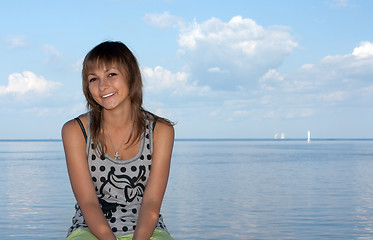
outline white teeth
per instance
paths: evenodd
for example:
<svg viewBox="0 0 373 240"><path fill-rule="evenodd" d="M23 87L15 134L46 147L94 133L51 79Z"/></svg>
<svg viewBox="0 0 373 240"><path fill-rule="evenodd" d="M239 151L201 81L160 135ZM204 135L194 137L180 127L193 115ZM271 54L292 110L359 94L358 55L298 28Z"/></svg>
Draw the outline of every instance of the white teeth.
<svg viewBox="0 0 373 240"><path fill-rule="evenodd" d="M106 98L111 96L115 94L115 92L111 93L110 93L106 95L103 95L102 98Z"/></svg>

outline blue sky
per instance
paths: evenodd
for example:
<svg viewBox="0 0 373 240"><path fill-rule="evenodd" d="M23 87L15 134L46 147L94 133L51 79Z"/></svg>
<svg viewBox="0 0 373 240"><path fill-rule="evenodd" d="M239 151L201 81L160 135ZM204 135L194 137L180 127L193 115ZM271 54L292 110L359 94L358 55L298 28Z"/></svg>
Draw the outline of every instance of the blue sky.
<svg viewBox="0 0 373 240"><path fill-rule="evenodd" d="M284 134L286 138L306 138L309 129L313 138L373 138L373 39L372 22L373 0L339 0L269 1L225 0L183 1L171 0L131 1L117 0L65 1L17 0L2 2L2 13L0 17L0 108L1 114L0 139L59 139L62 123L86 111L81 86L80 72L82 59L91 48L104 40L118 40L126 43L138 58L144 79L144 107L176 122L176 138L273 138L276 133Z"/></svg>

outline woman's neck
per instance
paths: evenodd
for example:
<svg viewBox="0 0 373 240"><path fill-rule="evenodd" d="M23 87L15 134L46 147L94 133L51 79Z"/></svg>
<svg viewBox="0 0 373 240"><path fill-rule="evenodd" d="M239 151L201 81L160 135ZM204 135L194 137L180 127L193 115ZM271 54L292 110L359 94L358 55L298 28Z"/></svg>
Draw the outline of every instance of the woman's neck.
<svg viewBox="0 0 373 240"><path fill-rule="evenodd" d="M125 128L132 124L133 120L132 114L132 110L130 108L126 110L125 109L111 110L104 110L103 113L103 126L107 128L116 129L120 129Z"/></svg>

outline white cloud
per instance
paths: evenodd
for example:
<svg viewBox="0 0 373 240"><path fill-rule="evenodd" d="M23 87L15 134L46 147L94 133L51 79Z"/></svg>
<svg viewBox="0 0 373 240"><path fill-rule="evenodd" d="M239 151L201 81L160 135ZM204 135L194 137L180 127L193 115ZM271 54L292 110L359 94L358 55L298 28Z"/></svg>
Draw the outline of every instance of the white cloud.
<svg viewBox="0 0 373 240"><path fill-rule="evenodd" d="M336 92L331 92L327 94L323 95L321 95L321 99L326 100L328 102L342 101L346 99L347 93L343 91L334 91Z"/></svg>
<svg viewBox="0 0 373 240"><path fill-rule="evenodd" d="M209 109L204 109L208 116L217 119L236 120L272 118L281 119L297 119L308 118L318 114L329 114L338 108L342 108L346 105L360 107L357 99L370 99L372 94L373 64L373 42L364 42L352 49L351 54L327 56L314 63L307 63L292 71L286 72L280 72L279 68L284 58L298 47L298 43L294 41L289 28L280 26L263 27L251 19L236 16L227 22L215 18L199 23L195 21L187 27L181 27L178 40L180 57L185 57L186 64L181 72L172 72L160 66L153 68L143 68L143 75L146 82L144 90L163 94L163 99L171 96L170 104L178 100L183 96L204 95L204 98L189 98L196 104L198 100L199 106L214 106Z"/></svg>
<svg viewBox="0 0 373 240"><path fill-rule="evenodd" d="M270 79L277 82L282 82L284 79L284 77L278 72L274 69L270 69L260 80L260 81L265 82L265 81Z"/></svg>
<svg viewBox="0 0 373 240"><path fill-rule="evenodd" d="M26 39L25 36L19 35L18 36L14 35L9 35L4 37L5 46L10 49L14 49L26 47L27 45Z"/></svg>
<svg viewBox="0 0 373 240"><path fill-rule="evenodd" d="M304 110L303 108L299 114L299 116L305 118L313 115L317 112L316 111L315 109L304 108Z"/></svg>
<svg viewBox="0 0 373 240"><path fill-rule="evenodd" d="M82 66L84 59L82 58L76 61L76 62L71 65L73 71L76 72L81 72L82 70Z"/></svg>
<svg viewBox="0 0 373 240"><path fill-rule="evenodd" d="M250 112L246 110L236 110L238 111L234 111L233 114L235 116L248 116Z"/></svg>
<svg viewBox="0 0 373 240"><path fill-rule="evenodd" d="M267 111L260 109L256 109L255 113L254 114L255 116L259 116L259 118L278 119L286 119L305 118L310 117L316 114L317 112L316 110L311 108L305 107L301 108L291 107L283 107L285 108L280 108L270 109Z"/></svg>
<svg viewBox="0 0 373 240"><path fill-rule="evenodd" d="M144 22L148 24L162 29L170 27L181 27L185 24L184 23L181 17L176 16L172 15L167 12L165 12L161 14L146 14L144 17Z"/></svg>
<svg viewBox="0 0 373 240"><path fill-rule="evenodd" d="M227 114L225 119L237 119L254 118L261 119L265 118L272 119L295 119L308 118L318 114L329 114L348 105L357 108L363 108L372 104L367 102L373 97L373 88L371 82L373 78L373 55L368 54L371 43L363 42L353 50L351 54L330 56L325 57L319 61L311 64L305 64L299 68L293 71L283 73L275 69L268 70L258 81L257 87L249 88L249 94L234 92L230 100L223 100L221 112Z"/></svg>
<svg viewBox="0 0 373 240"><path fill-rule="evenodd" d="M295 70L287 73L282 73L274 69L269 70L259 81L260 90L256 91L257 102L245 108L255 110L255 115L271 118L300 118L312 116L321 112L328 114L338 107L342 108L346 106L354 106L358 108L365 106L364 99L370 99L373 94L373 90L371 82L373 78L373 54L371 54L371 49L372 43L368 42L363 42L353 50L351 54L330 56L325 57L316 63L306 64ZM265 109L259 110L261 104Z"/></svg>
<svg viewBox="0 0 373 240"><path fill-rule="evenodd" d="M319 63L315 64L313 71L317 71L322 72L322 74L328 73L328 78L331 80L352 79L352 81L361 81L370 80L372 76L373 72L373 43L369 42L362 42L359 47L354 48L353 53L341 56L328 56L321 60Z"/></svg>
<svg viewBox="0 0 373 240"><path fill-rule="evenodd" d="M284 81L284 77L278 72L274 69L270 69L267 73L266 72L260 80L259 78L259 82L263 85L260 86L264 89L269 90L275 90L275 87L270 85L266 84L266 82L275 83L280 83Z"/></svg>
<svg viewBox="0 0 373 240"><path fill-rule="evenodd" d="M330 4L331 7L347 7L349 3L350 0L333 0Z"/></svg>
<svg viewBox="0 0 373 240"><path fill-rule="evenodd" d="M227 71L221 69L218 67L211 67L213 68L209 68L208 71L208 72L223 73Z"/></svg>
<svg viewBox="0 0 373 240"><path fill-rule="evenodd" d="M43 46L43 50L46 54L47 56L47 60L46 58L45 63L49 63L54 61L60 58L61 54L57 48L51 45L46 44Z"/></svg>
<svg viewBox="0 0 373 240"><path fill-rule="evenodd" d="M27 108L23 110L23 112L37 116L47 117L54 116L62 116L66 117L66 114L70 115L71 118L76 116L82 113L83 112L87 111L86 106L86 104L82 103L74 103L70 105L70 104L59 107L48 107L36 106L31 108Z"/></svg>
<svg viewBox="0 0 373 240"><path fill-rule="evenodd" d="M351 54L330 56L326 56L318 62L313 64L305 64L295 71L287 73L280 73L275 70L270 70L261 78L260 82L263 89L270 90L275 90L286 92L294 92L317 91L325 93L326 89L334 90L334 94L330 95L329 91L324 99L342 100L344 95L340 93L345 92L349 92L367 85L371 80L373 76L373 43L367 42L362 42L359 46L355 48Z"/></svg>
<svg viewBox="0 0 373 240"><path fill-rule="evenodd" d="M373 43L369 42L362 42L359 47L354 48L352 55L357 57L358 58L362 58L373 57Z"/></svg>
<svg viewBox="0 0 373 240"><path fill-rule="evenodd" d="M39 107L35 107L33 108L29 108L24 110L25 113L36 116L43 117L55 115L59 115L61 113L61 109L59 108L47 108Z"/></svg>
<svg viewBox="0 0 373 240"><path fill-rule="evenodd" d="M247 107L253 104L255 104L256 103L252 101L254 100L248 99L246 99L241 96L242 97L236 98L238 97L234 98L231 97L230 99L226 100L223 102L223 106L228 107L234 109L242 109Z"/></svg>
<svg viewBox="0 0 373 240"><path fill-rule="evenodd" d="M286 27L276 26L266 28L257 24L254 20L237 16L232 18L229 22L224 22L217 18L213 18L201 23L193 22L189 27L181 28L178 42L180 47L180 53L187 57L188 61L188 66L191 72L191 77L209 85L215 89L237 89L238 85L246 85L254 82L261 76L270 69L276 68L280 66L285 56L293 51L299 45L292 38ZM224 73L220 75L216 75L217 72Z"/></svg>
<svg viewBox="0 0 373 240"><path fill-rule="evenodd" d="M86 105L85 103L79 102L77 103L73 103L75 104L71 106L67 106L64 110L65 114L66 112L70 112L70 114L77 115L80 113L81 113L87 110Z"/></svg>
<svg viewBox="0 0 373 240"><path fill-rule="evenodd" d="M52 89L63 85L58 82L48 81L42 76L38 76L32 72L28 71L24 71L23 74L18 73L14 73L8 76L8 86L0 86L0 96L10 93L13 93L22 95L31 92L40 93L38 94L48 93Z"/></svg>
<svg viewBox="0 0 373 240"><path fill-rule="evenodd" d="M213 117L217 116L222 112L220 110L216 110L214 111L209 113L209 116Z"/></svg>
<svg viewBox="0 0 373 240"><path fill-rule="evenodd" d="M164 91L168 91L174 94L184 95L191 94L203 95L210 91L209 87L205 86L198 86L197 82L189 82L187 73L183 72L172 73L172 72L160 66L156 66L154 69L146 67L142 68L142 72L144 79L146 82L145 86L145 90L154 93L158 93Z"/></svg>
<svg viewBox="0 0 373 240"><path fill-rule="evenodd" d="M363 87L361 90L362 95L366 97L371 97L372 99L373 95L373 85L371 85L369 86Z"/></svg>

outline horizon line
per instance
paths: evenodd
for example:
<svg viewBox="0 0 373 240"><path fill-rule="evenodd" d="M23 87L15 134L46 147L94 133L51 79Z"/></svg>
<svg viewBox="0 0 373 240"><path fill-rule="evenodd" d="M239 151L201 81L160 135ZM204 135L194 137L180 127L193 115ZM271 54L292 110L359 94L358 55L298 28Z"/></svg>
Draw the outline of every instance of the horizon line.
<svg viewBox="0 0 373 240"><path fill-rule="evenodd" d="M268 138L175 138L174 142L175 141L300 141L302 140L307 141L307 138L286 138L282 139ZM58 139L50 138L41 139L35 138L37 139L0 139L0 142L49 142L58 142L62 141L62 138ZM361 137L349 138L344 137L342 138L311 138L311 141L322 141L329 140L327 141L340 140L338 141L345 140L373 140L373 138L359 138Z"/></svg>

